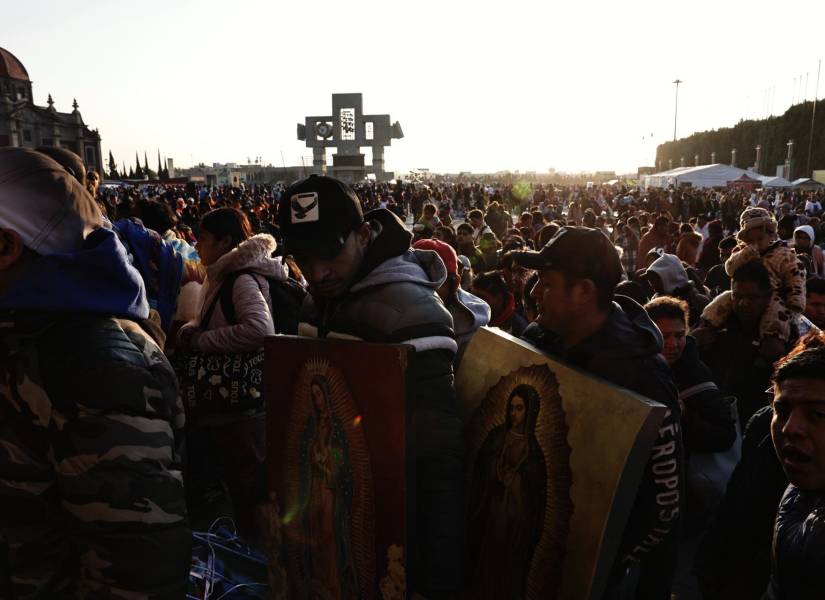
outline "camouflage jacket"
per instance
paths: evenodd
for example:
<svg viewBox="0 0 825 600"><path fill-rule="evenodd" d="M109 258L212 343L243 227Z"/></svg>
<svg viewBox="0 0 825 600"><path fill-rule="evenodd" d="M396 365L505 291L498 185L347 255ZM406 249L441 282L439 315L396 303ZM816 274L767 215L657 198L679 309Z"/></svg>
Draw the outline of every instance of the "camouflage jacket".
<svg viewBox="0 0 825 600"><path fill-rule="evenodd" d="M178 442L182 440L183 412L177 399L175 375L165 357L147 335L114 319L91 315L56 315L0 313L0 598L118 598L177 599L185 597L191 545L185 505Z"/></svg>

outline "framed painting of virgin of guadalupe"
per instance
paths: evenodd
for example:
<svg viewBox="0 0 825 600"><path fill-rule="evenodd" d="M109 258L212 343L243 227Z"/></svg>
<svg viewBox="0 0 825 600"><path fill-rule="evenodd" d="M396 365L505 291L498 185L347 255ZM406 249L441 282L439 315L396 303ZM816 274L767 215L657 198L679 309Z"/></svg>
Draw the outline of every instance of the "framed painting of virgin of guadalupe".
<svg viewBox="0 0 825 600"><path fill-rule="evenodd" d="M400 346L338 340L322 340L273 335L265 345L268 466L270 488L276 493L281 527L280 563L284 570L289 597L301 599L382 599L402 598L405 591L405 567L407 498L406 385L407 348Z"/></svg>
<svg viewBox="0 0 825 600"><path fill-rule="evenodd" d="M469 583L466 600L505 598L524 600L601 599L642 473L666 409L637 395L554 361L525 343L497 330L482 328L469 343L455 384L465 419L468 506L467 515Z"/></svg>

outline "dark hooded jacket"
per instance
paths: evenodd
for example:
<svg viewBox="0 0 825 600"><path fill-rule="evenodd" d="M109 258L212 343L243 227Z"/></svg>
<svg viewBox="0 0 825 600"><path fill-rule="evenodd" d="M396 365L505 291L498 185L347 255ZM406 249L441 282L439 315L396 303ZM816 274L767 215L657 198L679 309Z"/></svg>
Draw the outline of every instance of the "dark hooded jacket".
<svg viewBox="0 0 825 600"><path fill-rule="evenodd" d="M451 316L436 291L446 279L446 268L435 252L410 249L411 235L397 217L387 209L377 209L364 215L372 230L371 239L355 282L344 296L325 301L307 302L299 333L321 337L344 335L372 342L409 344L415 351L409 356L407 401L413 407L411 435L415 437L417 525L412 533L417 539L410 549L408 576L412 590L434 593L459 590L462 580L462 560L464 545L461 537L463 462L462 428L454 386L452 363L457 349Z"/></svg>
<svg viewBox="0 0 825 600"><path fill-rule="evenodd" d="M710 369L700 360L695 340L688 335L685 348L680 358L672 367L675 381L679 391L679 399L684 404L683 429L686 451L705 452L717 452L729 449L736 439L735 421L731 413L730 405L722 395L714 381Z"/></svg>
<svg viewBox="0 0 825 600"><path fill-rule="evenodd" d="M704 600L753 600L760 597L767 585L770 573L772 531L778 503L788 483L776 455L770 435L772 408L768 405L755 413L745 428L742 444L742 456L729 481L724 498L696 556L695 570L700 584Z"/></svg>
<svg viewBox="0 0 825 600"><path fill-rule="evenodd" d="M708 238L704 240L700 256L697 265L705 276L709 271L713 267L722 263L718 246L723 238L723 233L722 222L715 220L708 223L708 230L709 234Z"/></svg>
<svg viewBox="0 0 825 600"><path fill-rule="evenodd" d="M78 253L41 256L0 300L0 445L0 598L142 597L152 599L181 598L185 595L192 545L186 515L179 452L183 422L174 373L163 353L134 322L148 317L149 310L139 273L127 262L125 250L112 231L101 229L92 233Z"/></svg>
<svg viewBox="0 0 825 600"><path fill-rule="evenodd" d="M822 568L825 563L825 496L822 492L803 491L791 484L787 489L779 505L776 519L773 548L773 568L769 586L763 600L819 600L825 597L825 573Z"/></svg>
<svg viewBox="0 0 825 600"><path fill-rule="evenodd" d="M677 392L671 372L660 353L662 348L661 334L642 307L630 298L617 295L607 321L602 329L570 350L564 350L556 336L544 330L536 323L530 324L522 337L539 348L576 367L662 404L668 409L636 495L632 512L624 532L617 557L616 573L628 562L641 562L640 597L668 598L675 562L676 534L683 497L683 448ZM654 467L660 474L669 466L666 477L654 474Z"/></svg>

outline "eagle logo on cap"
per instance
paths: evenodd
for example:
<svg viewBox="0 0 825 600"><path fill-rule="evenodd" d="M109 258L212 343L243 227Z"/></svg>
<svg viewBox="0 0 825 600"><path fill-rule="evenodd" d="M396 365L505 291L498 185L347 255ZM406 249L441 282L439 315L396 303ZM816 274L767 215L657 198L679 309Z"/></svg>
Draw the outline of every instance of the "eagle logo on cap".
<svg viewBox="0 0 825 600"><path fill-rule="evenodd" d="M291 212L291 220L293 224L316 222L320 219L319 208L319 201L317 192L309 192L293 195L290 200Z"/></svg>

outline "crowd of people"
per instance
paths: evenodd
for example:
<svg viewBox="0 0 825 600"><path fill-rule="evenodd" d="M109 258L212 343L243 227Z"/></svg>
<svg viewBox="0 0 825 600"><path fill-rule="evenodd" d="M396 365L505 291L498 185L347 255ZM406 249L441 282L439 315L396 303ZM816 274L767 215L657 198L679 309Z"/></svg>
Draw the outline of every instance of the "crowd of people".
<svg viewBox="0 0 825 600"><path fill-rule="evenodd" d="M256 356L270 334L284 333L408 344L415 349L408 367L415 453L416 526L407 558L409 594L432 599L461 598L466 581L463 424L453 380L471 336L482 326L497 328L568 364L660 403L668 409L632 504L605 594L605 599L809 599L825 597L825 534L819 516L825 503L825 232L821 192L561 187L545 184L363 182L351 187L329 177L311 176L289 185L108 187L66 149L0 149L0 598L117 597L184 598L194 529L205 529L218 517L231 516L243 538L260 537L259 507L267 502L265 405L260 394L230 407L217 398L182 397L178 392L200 357L215 353Z"/></svg>

